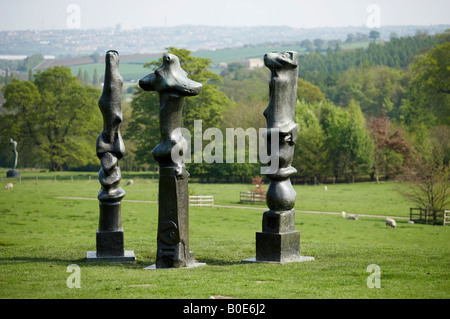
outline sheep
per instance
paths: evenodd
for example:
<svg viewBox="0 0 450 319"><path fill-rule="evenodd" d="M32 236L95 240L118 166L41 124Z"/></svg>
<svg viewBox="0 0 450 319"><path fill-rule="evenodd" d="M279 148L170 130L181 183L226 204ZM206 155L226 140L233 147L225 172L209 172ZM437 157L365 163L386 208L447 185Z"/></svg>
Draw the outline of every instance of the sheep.
<svg viewBox="0 0 450 319"><path fill-rule="evenodd" d="M3 188L10 190L13 188L13 184L11 183L7 183L5 187Z"/></svg>
<svg viewBox="0 0 450 319"><path fill-rule="evenodd" d="M389 226L393 228L396 228L396 223L394 219L390 218L386 218L386 226Z"/></svg>
<svg viewBox="0 0 450 319"><path fill-rule="evenodd" d="M358 215L349 215L347 218L347 219L354 220L358 220Z"/></svg>
<svg viewBox="0 0 450 319"><path fill-rule="evenodd" d="M133 185L133 180L130 180L126 183L127 187L129 185Z"/></svg>
<svg viewBox="0 0 450 319"><path fill-rule="evenodd" d="M327 191L327 186L324 186L324 191Z"/></svg>
<svg viewBox="0 0 450 319"><path fill-rule="evenodd" d="M341 213L342 218L345 218L346 214L345 210L344 212L343 210Z"/></svg>

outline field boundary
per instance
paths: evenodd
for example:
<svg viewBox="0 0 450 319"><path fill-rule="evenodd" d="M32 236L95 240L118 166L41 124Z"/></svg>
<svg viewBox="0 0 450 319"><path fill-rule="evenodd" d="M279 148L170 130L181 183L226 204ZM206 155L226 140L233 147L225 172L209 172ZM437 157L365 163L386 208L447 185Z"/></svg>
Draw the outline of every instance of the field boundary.
<svg viewBox="0 0 450 319"><path fill-rule="evenodd" d="M257 210L262 211L267 210L267 208L261 207L236 206L228 205L220 205L214 204L214 207L220 208L243 209ZM389 216L378 215L364 214L356 214L360 217L381 218L389 218L405 220L409 220L409 217ZM340 215L343 213L333 212L314 211L302 210L295 210L296 212L300 213L323 214L336 215ZM97 198L77 197L71 197L61 196L55 198L62 199L66 199L87 200L98 200ZM121 201L123 202L146 203L154 204L158 204L158 201L135 200L125 200L125 199Z"/></svg>

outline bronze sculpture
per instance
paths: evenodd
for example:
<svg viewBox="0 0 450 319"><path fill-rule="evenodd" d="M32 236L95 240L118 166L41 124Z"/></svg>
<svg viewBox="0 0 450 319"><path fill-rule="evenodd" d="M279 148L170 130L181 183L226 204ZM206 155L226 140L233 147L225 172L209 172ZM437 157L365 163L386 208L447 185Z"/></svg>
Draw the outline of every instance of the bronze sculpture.
<svg viewBox="0 0 450 319"><path fill-rule="evenodd" d="M300 232L295 230L295 213L294 206L296 198L296 193L291 184L290 176L296 172L295 168L291 166L294 149L298 133L298 125L295 121L295 111L298 71L298 52L291 51L287 52L277 52L269 53L264 56L264 62L271 72L271 76L269 84L270 94L269 103L264 112L267 124L267 149L270 153L272 143L279 146L277 152L270 156L276 156L278 161L278 168L275 172L271 171L266 174L271 181L266 196L266 200L269 210L263 213L262 231L256 233L256 257L245 260L243 262L267 262L284 263L298 261L313 260L313 257L300 256Z"/></svg>
<svg viewBox="0 0 450 319"><path fill-rule="evenodd" d="M188 176L183 159L183 154L177 154L176 159L172 155L174 148L184 150L179 146L187 144L181 133L183 101L185 96L194 96L200 93L203 85L189 79L186 72L181 68L178 57L172 54L166 54L163 58L163 64L156 70L139 81L139 86L146 91L155 91L159 93L160 101L160 131L161 139L159 144L153 149L152 154L159 164L159 192L158 197L159 205L157 247L157 254L155 264L145 269L164 268L188 268L204 264L194 262L193 252L189 251L189 214L188 191Z"/></svg>
<svg viewBox="0 0 450 319"><path fill-rule="evenodd" d="M14 156L12 168L11 170L7 171L7 177L19 177L20 175L20 171L16 170L18 160L17 143L13 138L10 138L10 148Z"/></svg>
<svg viewBox="0 0 450 319"><path fill-rule="evenodd" d="M124 251L124 235L121 223L121 201L125 195L124 190L120 187L121 173L119 165L119 161L123 156L125 152L125 147L119 130L122 119L121 96L123 81L119 71L119 55L117 51L111 50L105 54L105 74L103 91L98 103L100 109L103 116L103 130L98 137L96 146L97 156L102 164L98 175L101 188L98 194L100 211L99 224L96 236L96 252L87 252L87 261L135 262L134 251Z"/></svg>

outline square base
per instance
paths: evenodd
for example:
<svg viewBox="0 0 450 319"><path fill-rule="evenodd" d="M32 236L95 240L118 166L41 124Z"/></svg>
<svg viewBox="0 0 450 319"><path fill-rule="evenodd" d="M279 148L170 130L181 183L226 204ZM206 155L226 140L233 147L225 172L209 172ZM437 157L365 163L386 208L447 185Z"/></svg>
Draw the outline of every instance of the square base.
<svg viewBox="0 0 450 319"><path fill-rule="evenodd" d="M300 231L291 231L293 232L281 233L259 232L256 233L256 259L263 261L271 261L283 263L292 260L297 260L300 256Z"/></svg>
<svg viewBox="0 0 450 319"><path fill-rule="evenodd" d="M298 258L281 262L273 261L266 261L256 260L256 257L243 260L242 259L242 263L265 263L284 264L294 262L315 261L314 260L316 259L314 257L308 256L301 256Z"/></svg>
<svg viewBox="0 0 450 319"><path fill-rule="evenodd" d="M136 260L135 256L134 251L124 251L124 252L123 256L97 256L97 252L95 251L88 251L87 254L87 261L90 262L115 262L119 263L128 262L134 263Z"/></svg>
<svg viewBox="0 0 450 319"><path fill-rule="evenodd" d="M159 269L186 269L193 268L206 265L206 263L195 263L190 266L184 267L174 268L176 267L168 268L158 268L157 269L156 264L154 264L144 268L144 269L148 270Z"/></svg>
<svg viewBox="0 0 450 319"><path fill-rule="evenodd" d="M7 178L20 177L20 171L13 169L8 171L7 172Z"/></svg>

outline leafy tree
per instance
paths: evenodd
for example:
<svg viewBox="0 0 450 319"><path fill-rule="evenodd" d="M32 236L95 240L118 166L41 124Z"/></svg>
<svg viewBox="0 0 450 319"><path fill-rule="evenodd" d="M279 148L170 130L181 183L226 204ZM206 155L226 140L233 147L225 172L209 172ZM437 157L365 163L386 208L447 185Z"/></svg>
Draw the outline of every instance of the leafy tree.
<svg viewBox="0 0 450 319"><path fill-rule="evenodd" d="M351 116L349 112L329 102L321 104L320 113L321 113L320 122L326 136L326 146L329 152L327 160L334 176L336 177L343 176L348 180L352 177L362 173L366 173L372 165L372 154L373 146L363 123L359 123L355 117Z"/></svg>
<svg viewBox="0 0 450 319"><path fill-rule="evenodd" d="M300 44L300 47L304 48L306 51L311 52L314 50L314 45L312 41L308 39L304 39L306 40L302 40Z"/></svg>
<svg viewBox="0 0 450 319"><path fill-rule="evenodd" d="M83 76L81 68L79 68L77 76L78 81L81 83L83 83Z"/></svg>
<svg viewBox="0 0 450 319"><path fill-rule="evenodd" d="M409 92L411 102L412 102L409 116L410 122L414 121L414 117L418 116L417 120L422 122L431 115L438 124L450 125L450 41L438 45L432 49L421 55L415 61L412 66L413 76ZM429 119L428 123L433 124Z"/></svg>
<svg viewBox="0 0 450 319"><path fill-rule="evenodd" d="M298 175L304 178L317 178L325 177L331 173L327 166L328 154L328 150L326 147L326 137L318 119L316 115L318 109L318 105L310 104L303 101L296 104L296 121L299 125L299 132L294 151L293 166L297 169Z"/></svg>
<svg viewBox="0 0 450 319"><path fill-rule="evenodd" d="M323 48L324 43L325 45L325 40L318 38L316 39L314 39L313 42L315 46L318 50L322 50Z"/></svg>
<svg viewBox="0 0 450 319"><path fill-rule="evenodd" d="M71 73L70 69L66 67L55 67L36 74L34 82L28 81L14 81L2 89L6 102L3 107L9 112L0 118L2 137L14 137L19 143L21 153L25 154L30 164L48 164L52 170L62 170L64 166L72 167L78 165L84 165L97 162L95 154L95 144L96 138L101 130L101 115L96 103L101 92L91 87L83 87Z"/></svg>
<svg viewBox="0 0 450 319"><path fill-rule="evenodd" d="M92 54L88 56L95 62L93 63L98 63L98 62L100 58L100 54L97 52L95 52Z"/></svg>
<svg viewBox="0 0 450 319"><path fill-rule="evenodd" d="M194 97L189 97L184 100L183 117L183 127L187 129L191 132L191 137L193 137L194 120L202 120L203 128L212 127L219 127L222 119L222 114L226 107L230 103L226 95L218 89L217 85L221 80L220 76L207 69L212 61L204 58L198 58L191 56L191 51L184 49L179 49L172 47L168 47L168 53L174 54L179 58L182 69L188 73L188 77L193 80L202 83L203 87L201 93ZM136 142L136 156L141 164L149 164L153 167L158 167L151 154L151 150L159 143L159 98L157 92L146 92L139 88L136 88L131 105L132 109L132 119L129 124L129 129L125 135L125 139L130 139ZM162 64L162 57L158 60L145 64L145 67L151 68L151 72ZM193 163L192 166L197 165Z"/></svg>
<svg viewBox="0 0 450 319"><path fill-rule="evenodd" d="M373 30L371 31L370 32L368 38L374 41L378 40L380 37L380 32L376 31L377 30Z"/></svg>
<svg viewBox="0 0 450 319"><path fill-rule="evenodd" d="M94 71L93 80L92 82L94 87L98 88L100 84L99 83L99 79L97 70L95 67Z"/></svg>
<svg viewBox="0 0 450 319"><path fill-rule="evenodd" d="M325 102L326 100L325 96L318 86L315 85L301 78L298 79L297 90L297 99L300 100L307 102L307 103L316 104L320 102Z"/></svg>
<svg viewBox="0 0 450 319"><path fill-rule="evenodd" d="M422 143L416 143L411 155L411 159L409 165L405 167L405 179L410 182L408 190L403 192L406 197L410 199L421 208L427 209L433 213L433 217L434 223L438 223L440 218L442 218L442 211L450 206L450 164L445 162L445 155L442 150L438 145L443 142L431 135Z"/></svg>
<svg viewBox="0 0 450 319"><path fill-rule="evenodd" d="M375 145L374 150L374 159L373 168L375 177L377 184L379 181L379 174L384 173L386 177L397 175L400 171L400 168L406 164L410 151L410 146L403 137L403 130L398 130L393 133L389 130L389 119L386 114L386 110L383 109L378 117L372 117L369 126L370 133Z"/></svg>

